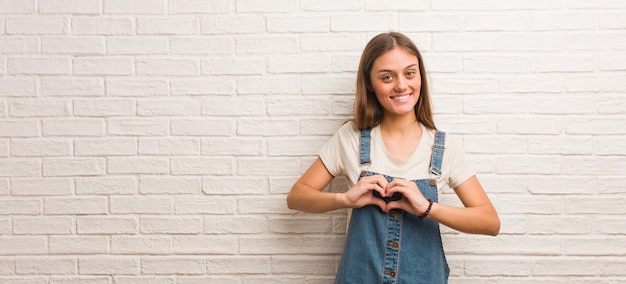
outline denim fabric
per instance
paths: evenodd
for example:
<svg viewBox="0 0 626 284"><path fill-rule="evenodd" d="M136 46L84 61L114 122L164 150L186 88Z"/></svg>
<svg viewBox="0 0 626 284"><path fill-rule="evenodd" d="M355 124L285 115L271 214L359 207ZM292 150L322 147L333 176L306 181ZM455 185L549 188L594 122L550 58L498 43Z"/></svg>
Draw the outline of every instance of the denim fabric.
<svg viewBox="0 0 626 284"><path fill-rule="evenodd" d="M383 213L378 206L367 206L352 210L352 215L345 245L335 282L339 284L354 283L362 284L418 283L434 284L448 282L449 269L443 249L438 222L427 218L421 220L417 216L401 210L393 210L388 213ZM438 201L437 183L431 183L431 179L414 180L423 195L434 202ZM443 155L443 146L444 136L443 132L437 132L436 144L431 163L431 169L440 169ZM369 134L361 136L366 138L361 140L361 149L369 149ZM362 151L361 162L369 160L369 152L364 156ZM379 174L367 171L362 173L360 177ZM389 182L394 178L383 174ZM400 195L389 199L401 198Z"/></svg>

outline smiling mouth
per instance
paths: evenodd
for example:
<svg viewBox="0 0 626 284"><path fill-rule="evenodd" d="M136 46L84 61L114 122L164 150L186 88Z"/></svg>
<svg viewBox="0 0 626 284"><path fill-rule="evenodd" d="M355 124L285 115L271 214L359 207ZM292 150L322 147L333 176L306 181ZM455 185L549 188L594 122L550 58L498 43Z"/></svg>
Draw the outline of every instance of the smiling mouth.
<svg viewBox="0 0 626 284"><path fill-rule="evenodd" d="M408 100L411 94L406 94L408 95L399 95L390 97L394 100L394 101L402 103L403 102L409 101Z"/></svg>

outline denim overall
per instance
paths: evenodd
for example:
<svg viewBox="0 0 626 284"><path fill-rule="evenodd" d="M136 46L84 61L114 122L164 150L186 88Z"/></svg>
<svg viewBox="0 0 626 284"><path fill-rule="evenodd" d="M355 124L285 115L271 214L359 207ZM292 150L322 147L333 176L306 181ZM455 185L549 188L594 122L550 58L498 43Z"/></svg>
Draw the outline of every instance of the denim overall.
<svg viewBox="0 0 626 284"><path fill-rule="evenodd" d="M353 209L344 249L335 281L336 284L344 284L348 283L365 284L418 283L435 284L448 282L449 268L444 254L439 227L439 223L428 218L420 219L415 215L396 208L388 213L383 213L378 206L371 205L356 209ZM431 161L430 170L431 176L439 177L441 173L441 166L444 147L445 133L437 131ZM423 195L434 202L438 202L438 191L435 178L429 179L414 180ZM370 163L370 130L362 130L361 134L360 157L362 165ZM398 200L402 197L399 193L384 199L387 203L393 200ZM363 170L361 177L379 174ZM392 181L393 177L384 175L388 182Z"/></svg>

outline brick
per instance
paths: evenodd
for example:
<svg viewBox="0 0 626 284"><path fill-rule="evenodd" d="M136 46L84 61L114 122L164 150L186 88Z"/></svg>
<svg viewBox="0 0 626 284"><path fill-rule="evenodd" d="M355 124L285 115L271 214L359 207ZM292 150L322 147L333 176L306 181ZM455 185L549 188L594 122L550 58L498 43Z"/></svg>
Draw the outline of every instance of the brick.
<svg viewBox="0 0 626 284"><path fill-rule="evenodd" d="M136 73L140 75L150 75L157 76L161 75L174 76L191 76L200 74L200 69L198 61L194 59L171 59L151 58L149 59L138 59L136 63Z"/></svg>
<svg viewBox="0 0 626 284"><path fill-rule="evenodd" d="M278 120L274 119L270 120L255 120L250 119L246 120L240 120L238 124L238 129L237 133L240 135L247 136L255 135L253 136L266 136L297 135L299 132L299 124L297 120Z"/></svg>
<svg viewBox="0 0 626 284"><path fill-rule="evenodd" d="M36 80L32 79L20 79L4 78L0 78L0 97L33 97L37 96L37 84Z"/></svg>
<svg viewBox="0 0 626 284"><path fill-rule="evenodd" d="M477 259L468 259L464 261L464 271L467 276L524 276L530 275L532 270L532 263L518 259L505 259L501 258L495 259L486 259L481 258Z"/></svg>
<svg viewBox="0 0 626 284"><path fill-rule="evenodd" d="M514 134L529 134L533 133L538 134L559 134L563 129L564 122L559 119L548 119L541 117L525 117L517 116L519 117L514 117L498 120L497 128L499 133ZM536 125L541 125L541 127L537 129Z"/></svg>
<svg viewBox="0 0 626 284"><path fill-rule="evenodd" d="M218 36L206 36L202 37L192 36L176 36L171 38L171 44L170 49L173 54L216 54L220 55L231 54L235 49L235 41L232 37Z"/></svg>
<svg viewBox="0 0 626 284"><path fill-rule="evenodd" d="M135 114L135 102L131 99L73 99L73 112L75 116L96 117L128 116Z"/></svg>
<svg viewBox="0 0 626 284"><path fill-rule="evenodd" d="M230 254L235 254L237 250L237 244L235 239L225 238L217 236L173 236L173 252L179 254L187 255L192 254L210 255L215 254L219 255Z"/></svg>
<svg viewBox="0 0 626 284"><path fill-rule="evenodd" d="M50 215L84 214L106 214L107 212L108 203L105 197L76 197L66 198L56 197L54 198L48 197L44 199L44 210L45 214Z"/></svg>
<svg viewBox="0 0 626 284"><path fill-rule="evenodd" d="M82 256L78 258L79 270L79 274L96 275L140 275L141 263L140 257L136 256Z"/></svg>
<svg viewBox="0 0 626 284"><path fill-rule="evenodd" d="M108 119L108 134L115 136L121 135L124 136L164 136L168 134L169 130L169 122L165 119L131 119L122 118L118 119Z"/></svg>
<svg viewBox="0 0 626 284"><path fill-rule="evenodd" d="M21 257L16 258L15 262L16 274L28 274L32 275L41 274L76 274L78 269L77 261L76 258L70 257Z"/></svg>
<svg viewBox="0 0 626 284"><path fill-rule="evenodd" d="M276 254L295 255L311 254L311 255L334 254L340 254L345 241L345 237L326 236L322 237L301 237L278 237L270 239L255 237L242 237L240 240L240 250L243 254L254 255Z"/></svg>
<svg viewBox="0 0 626 284"><path fill-rule="evenodd" d="M204 79L175 79L171 81L171 95L228 95L235 94L236 90L235 82L233 80L223 79L215 79L208 78Z"/></svg>
<svg viewBox="0 0 626 284"><path fill-rule="evenodd" d="M69 75L71 72L71 63L69 58L59 57L40 57L24 58L12 57L8 59L7 73L12 74L18 74L41 75Z"/></svg>
<svg viewBox="0 0 626 284"><path fill-rule="evenodd" d="M124 36L120 36L116 37L106 37L106 46L107 54L114 55L150 55L167 54L168 44L167 38L155 36L144 36L140 37Z"/></svg>
<svg viewBox="0 0 626 284"><path fill-rule="evenodd" d="M597 151L599 155L626 155L626 138L614 137L599 137L597 144Z"/></svg>
<svg viewBox="0 0 626 284"><path fill-rule="evenodd" d="M575 238L569 238L563 241L563 250L565 255L586 256L620 256L624 254L625 248L619 245L623 241L618 237L609 237L603 236L599 238L590 237L588 238L583 237Z"/></svg>
<svg viewBox="0 0 626 284"><path fill-rule="evenodd" d="M81 1L77 3L71 0L40 0L39 3L39 12L43 14L90 14L97 15L101 13L101 0L91 0Z"/></svg>
<svg viewBox="0 0 626 284"><path fill-rule="evenodd" d="M107 172L110 174L163 174L168 173L170 164L168 160L163 158L130 157L116 157L107 159L108 165Z"/></svg>
<svg viewBox="0 0 626 284"><path fill-rule="evenodd" d="M97 136L104 136L105 121L101 119L83 118L70 118L68 119L44 119L42 122L42 131L43 135L52 137L57 136L80 136L84 137Z"/></svg>
<svg viewBox="0 0 626 284"><path fill-rule="evenodd" d="M604 54L596 56L598 68L603 71L622 71L626 70L626 58L617 53L610 53L608 54Z"/></svg>
<svg viewBox="0 0 626 284"><path fill-rule="evenodd" d="M265 59L256 57L221 57L215 56L201 62L201 75L252 75L263 74L267 68ZM245 69L241 67L245 65Z"/></svg>
<svg viewBox="0 0 626 284"><path fill-rule="evenodd" d="M539 31L573 30L579 31L596 29L598 20L596 16L585 13L535 13L531 15L532 30Z"/></svg>
<svg viewBox="0 0 626 284"><path fill-rule="evenodd" d="M148 14L153 15L164 14L167 12L166 7L166 1L160 0L139 0L130 2L122 0L107 0L104 6L104 14L137 14L141 15Z"/></svg>
<svg viewBox="0 0 626 284"><path fill-rule="evenodd" d="M77 229L77 234L134 234L138 232L139 226L138 219L131 217L91 217L77 217L76 225ZM113 204L112 200L110 203Z"/></svg>
<svg viewBox="0 0 626 284"><path fill-rule="evenodd" d="M109 237L105 236L50 236L48 241L49 245L49 252L55 254L103 254L109 252Z"/></svg>
<svg viewBox="0 0 626 284"><path fill-rule="evenodd" d="M66 176L84 176L103 175L105 172L105 160L100 158L50 158L43 161L43 174L45 177Z"/></svg>
<svg viewBox="0 0 626 284"><path fill-rule="evenodd" d="M282 137L278 138L268 138L267 151L268 156L315 156L328 139L325 137L312 137L314 138L305 137L301 138Z"/></svg>
<svg viewBox="0 0 626 284"><path fill-rule="evenodd" d="M492 78L471 78L451 77L447 76L443 77L437 77L433 76L431 82L432 93L441 94L475 94L496 93L498 86L497 80Z"/></svg>
<svg viewBox="0 0 626 284"><path fill-rule="evenodd" d="M251 15L242 15L238 16L224 15L215 16L217 15L206 16L201 18L201 34L258 34L265 31L265 19L259 15L249 14Z"/></svg>
<svg viewBox="0 0 626 284"><path fill-rule="evenodd" d="M13 275L15 274L15 270L14 259L12 258L0 258L0 275Z"/></svg>
<svg viewBox="0 0 626 284"><path fill-rule="evenodd" d="M218 199L206 196L188 198L180 197L176 199L174 203L175 213L178 214L233 214L236 210L237 204L237 200L227 197L222 197Z"/></svg>
<svg viewBox="0 0 626 284"><path fill-rule="evenodd" d="M168 197L148 196L144 197L144 196L137 197L133 196L118 196L116 197L111 197L109 202L110 204L110 212L113 214L168 214L174 212L173 208L174 208L172 199Z"/></svg>
<svg viewBox="0 0 626 284"><path fill-rule="evenodd" d="M354 0L341 1L339 4L335 1L327 0L313 0L311 1L305 1L301 3L301 8L306 11L354 11L362 9L363 5L362 1Z"/></svg>
<svg viewBox="0 0 626 284"><path fill-rule="evenodd" d="M459 15L439 14L430 15L422 13L402 13L398 15L399 29L408 32L448 32L461 31L461 27L464 19Z"/></svg>
<svg viewBox="0 0 626 284"><path fill-rule="evenodd" d="M271 115L275 116L286 115L322 115L330 113L330 105L328 100L322 98L318 99L294 99L274 96L267 103L267 112Z"/></svg>
<svg viewBox="0 0 626 284"><path fill-rule="evenodd" d="M526 234L549 235L559 234L562 235L575 235L590 234L594 231L592 226L588 226L584 228L581 228L576 224L580 222L578 217L567 217L535 216L528 218L526 232Z"/></svg>
<svg viewBox="0 0 626 284"><path fill-rule="evenodd" d="M573 56L543 56L539 57L533 57L530 61L530 71L533 72L591 72L595 70L596 64L593 57Z"/></svg>
<svg viewBox="0 0 626 284"><path fill-rule="evenodd" d="M246 214L266 214L271 212L278 213L282 213L286 214L292 212L287 207L285 198L281 196L277 198L275 197L256 197L252 198L248 197L240 197L238 204L239 205L238 212Z"/></svg>
<svg viewBox="0 0 626 284"><path fill-rule="evenodd" d="M498 50L511 51L523 51L527 52L532 51L561 51L565 46L566 39L564 35L549 33L523 33L504 33L498 36L496 45Z"/></svg>
<svg viewBox="0 0 626 284"><path fill-rule="evenodd" d="M11 158L7 159L0 159L0 177L39 177L41 174L41 165L39 160L33 159L24 158L22 159Z"/></svg>
<svg viewBox="0 0 626 284"><path fill-rule="evenodd" d="M626 49L626 41L623 36L617 36L616 34L610 33L577 32L577 33L566 36L566 49L569 50L580 51L603 50L622 50Z"/></svg>
<svg viewBox="0 0 626 284"><path fill-rule="evenodd" d="M346 121L342 119L302 119L301 122L301 135L322 136L321 140L322 139L329 139L343 124Z"/></svg>
<svg viewBox="0 0 626 284"><path fill-rule="evenodd" d="M529 64L527 59L523 57L505 56L465 56L462 61L462 68L465 73L480 73L482 74L487 73L528 73L529 68Z"/></svg>
<svg viewBox="0 0 626 284"><path fill-rule="evenodd" d="M4 54L11 54L34 53L38 53L39 49L38 41L36 37L16 36L5 36L0 39L0 51Z"/></svg>
<svg viewBox="0 0 626 284"><path fill-rule="evenodd" d="M269 222L269 231L273 233L288 234L325 234L332 233L332 220L329 218L270 218L268 224Z"/></svg>
<svg viewBox="0 0 626 284"><path fill-rule="evenodd" d="M266 114L266 106L265 99L261 97L251 96L240 97L230 97L218 98L202 99L202 115L223 116L235 116L239 117L244 116L261 116ZM234 109L233 106L237 106Z"/></svg>
<svg viewBox="0 0 626 284"><path fill-rule="evenodd" d="M118 254L168 254L172 253L172 241L170 236L142 236L120 235L111 237L111 253Z"/></svg>
<svg viewBox="0 0 626 284"><path fill-rule="evenodd" d="M85 283L94 284L109 284L110 280L109 276L93 277L95 276L78 276L62 277L56 276L58 277L53 277L50 283L55 284L81 284Z"/></svg>
<svg viewBox="0 0 626 284"><path fill-rule="evenodd" d="M201 143L198 139L188 138L140 138L138 142L138 153L142 155L183 155L181 156L190 155L196 155L200 154Z"/></svg>
<svg viewBox="0 0 626 284"><path fill-rule="evenodd" d="M74 222L72 218L68 217L27 217L23 218L14 218L13 223L13 233L16 235L66 235L74 233Z"/></svg>
<svg viewBox="0 0 626 284"><path fill-rule="evenodd" d="M71 113L69 101L58 99L22 99L22 100L9 101L9 114L13 117L50 117L67 116Z"/></svg>
<svg viewBox="0 0 626 284"><path fill-rule="evenodd" d="M203 233L210 234L262 234L268 232L268 222L267 218L263 216L253 215L213 215L209 217L203 217Z"/></svg>
<svg viewBox="0 0 626 284"><path fill-rule="evenodd" d="M485 153L508 154L523 154L528 152L528 139L523 137L518 137L507 135L491 136L481 135L479 136L467 136L463 139L464 143L464 148L466 153Z"/></svg>
<svg viewBox="0 0 626 284"><path fill-rule="evenodd" d="M507 13L500 12L497 14L471 14L466 16L464 27L466 31L478 31L482 32L487 31L527 31L531 25L533 19L527 15L515 12Z"/></svg>
<svg viewBox="0 0 626 284"><path fill-rule="evenodd" d="M599 25L600 29L622 29L626 28L626 24L622 21L623 17L626 16L623 12L609 12L611 13L606 13L598 15Z"/></svg>
<svg viewBox="0 0 626 284"><path fill-rule="evenodd" d="M196 216L191 216L187 217L142 217L140 222L141 228L141 233L146 234L196 234L202 232L202 219Z"/></svg>
<svg viewBox="0 0 626 284"><path fill-rule="evenodd" d="M171 122L171 134L178 136L232 136L235 132L235 121L231 120L219 119L173 119Z"/></svg>
<svg viewBox="0 0 626 284"><path fill-rule="evenodd" d="M19 157L38 157L71 156L71 141L67 139L33 139L29 138L27 139L13 139L10 143L10 152L12 156Z"/></svg>
<svg viewBox="0 0 626 284"><path fill-rule="evenodd" d="M137 115L140 116L196 116L201 114L202 110L202 105L200 99L187 99L183 100L179 99L161 99L157 100L137 100Z"/></svg>
<svg viewBox="0 0 626 284"><path fill-rule="evenodd" d="M42 201L35 199L9 199L3 198L0 202L0 215L37 215L41 214L42 210Z"/></svg>
<svg viewBox="0 0 626 284"><path fill-rule="evenodd" d="M24 0L20 1L2 0L0 3L0 15L5 13L10 14L30 14L35 12L37 6L35 0Z"/></svg>
<svg viewBox="0 0 626 284"><path fill-rule="evenodd" d="M86 58L82 57L73 59L73 75L130 75L133 73L134 63L132 59L128 58L111 58L89 57Z"/></svg>
<svg viewBox="0 0 626 284"><path fill-rule="evenodd" d="M107 35L111 36L122 35L132 35L135 31L135 27L131 18L119 17L85 17L77 16L71 18L71 26L72 34L77 35Z"/></svg>
<svg viewBox="0 0 626 284"><path fill-rule="evenodd" d="M180 17L154 18L137 18L137 34L162 35L186 35L195 34L198 32L196 27L198 26L194 17L184 17L178 16Z"/></svg>
<svg viewBox="0 0 626 284"><path fill-rule="evenodd" d="M578 118L572 119L567 122L566 129L566 133L571 134L608 134L612 135L617 134L625 134L626 130L623 126L623 121L619 119L603 118L594 118L590 117L588 118Z"/></svg>
<svg viewBox="0 0 626 284"><path fill-rule="evenodd" d="M266 175L275 176L298 175L299 161L295 159L287 158L273 158L269 159L265 158L240 158L238 161L238 165L237 172L241 175Z"/></svg>
<svg viewBox="0 0 626 284"><path fill-rule="evenodd" d="M72 193L73 183L71 179L61 178L58 179L54 178L39 178L35 179L11 179L11 194L17 196L38 196L61 195L69 195Z"/></svg>
<svg viewBox="0 0 626 284"><path fill-rule="evenodd" d="M252 77L245 80L239 80L237 83L237 93L245 95L274 94L281 94L292 93L296 90L300 90L300 82L297 78L283 77L274 77L269 78L261 77Z"/></svg>
<svg viewBox="0 0 626 284"><path fill-rule="evenodd" d="M169 3L169 10L171 14L195 14L199 13L206 14L216 13L218 14L222 13L235 12L235 3L227 1L225 2L209 2L190 0L171 0Z"/></svg>
<svg viewBox="0 0 626 284"><path fill-rule="evenodd" d="M188 158L175 158L171 160L171 172L175 175L227 175L233 173L232 159L228 158L197 158L192 157Z"/></svg>
<svg viewBox="0 0 626 284"><path fill-rule="evenodd" d="M88 177L80 178L82 177L75 178L75 190L77 195L100 195L119 194L126 195L138 193L138 183L136 179L137 178L120 176L118 177L109 176L105 177Z"/></svg>
<svg viewBox="0 0 626 284"><path fill-rule="evenodd" d="M502 93L559 93L563 91L563 79L559 77L546 75L541 75L537 76L527 76L515 78L504 78L498 79L498 91Z"/></svg>
<svg viewBox="0 0 626 284"><path fill-rule="evenodd" d="M206 264L203 258L193 257L164 257L153 256L149 257L143 257L141 265L141 275L182 274L188 275L201 274L205 274L206 270Z"/></svg>
<svg viewBox="0 0 626 284"><path fill-rule="evenodd" d="M378 13L374 14L371 14L366 18L359 15L352 15L348 14L344 15L331 15L331 21L330 28L332 32L369 32L385 30L393 30L397 28L397 24L392 14L384 13Z"/></svg>
<svg viewBox="0 0 626 284"><path fill-rule="evenodd" d="M202 191L208 195L229 195L233 194L242 195L259 195L266 194L268 190L267 182L264 178L246 177L238 177L207 177L202 179ZM223 190L228 188L228 191Z"/></svg>
<svg viewBox="0 0 626 284"><path fill-rule="evenodd" d="M271 73L298 73L302 72L313 73L324 73L329 71L330 67L330 61L328 56L308 54L301 55L287 55L273 56L268 59L267 66L267 70ZM298 62L298 64L293 64L294 62Z"/></svg>
<svg viewBox="0 0 626 284"><path fill-rule="evenodd" d="M592 154L595 142L591 136L574 136L570 137L566 136L565 137L559 136L547 136L543 137L530 137L528 140L528 152L534 154L563 154L567 155L582 154Z"/></svg>
<svg viewBox="0 0 626 284"><path fill-rule="evenodd" d="M198 178L170 177L142 177L139 182L139 192L143 194L192 194L199 193L201 189L201 182Z"/></svg>
<svg viewBox="0 0 626 284"><path fill-rule="evenodd" d="M432 49L436 51L491 51L496 49L497 35L487 33L467 32L465 33L441 33L433 35L432 44Z"/></svg>
<svg viewBox="0 0 626 284"><path fill-rule="evenodd" d="M598 75L593 78L593 80L587 76L572 76L565 79L565 88L568 93L581 92L585 93L592 92L600 92L604 93L611 92L621 92L626 90L626 83L615 79L618 77L611 75Z"/></svg>
<svg viewBox="0 0 626 284"><path fill-rule="evenodd" d="M522 156L518 155L516 156L510 155L512 156L500 156L496 161L496 173L513 174L557 174L563 172L565 168L565 162L561 160L556 156ZM515 165L510 163L516 160Z"/></svg>
<svg viewBox="0 0 626 284"><path fill-rule="evenodd" d="M271 267L273 260L267 257L216 257L207 260L207 272L211 274L215 273L224 274L267 274L271 271Z"/></svg>
<svg viewBox="0 0 626 284"><path fill-rule="evenodd" d="M13 255L11 256L20 255L41 255L47 252L46 236L0 236L0 255Z"/></svg>
<svg viewBox="0 0 626 284"><path fill-rule="evenodd" d="M69 18L62 16L38 16L36 17L10 17L6 18L6 25L5 29L7 34L20 34L43 35L53 35L66 34L69 29Z"/></svg>
<svg viewBox="0 0 626 284"><path fill-rule="evenodd" d="M104 96L105 90L104 81L101 79L42 79L41 84L41 91L43 96L62 96L60 97L74 96L87 97Z"/></svg>
<svg viewBox="0 0 626 284"><path fill-rule="evenodd" d="M285 16L278 14L278 15L267 16L266 22L268 32L277 33L297 33L295 32L303 33L326 32L330 29L330 17L322 14L309 16ZM304 3L300 4L304 6Z"/></svg>
<svg viewBox="0 0 626 284"><path fill-rule="evenodd" d="M130 80L106 80L106 96L123 97L140 97L151 96L168 95L168 88L166 80L152 79L134 79Z"/></svg>
<svg viewBox="0 0 626 284"><path fill-rule="evenodd" d="M121 282L119 283L136 284L175 284L176 279L172 277L163 276L163 277L158 276L154 277L146 276L118 276L120 277L115 277L116 281Z"/></svg>
<svg viewBox="0 0 626 284"><path fill-rule="evenodd" d="M446 116L440 115L441 119L437 123L441 128L453 133L466 134L492 134L497 132L497 128L496 121L487 117L463 117L463 118L456 116Z"/></svg>

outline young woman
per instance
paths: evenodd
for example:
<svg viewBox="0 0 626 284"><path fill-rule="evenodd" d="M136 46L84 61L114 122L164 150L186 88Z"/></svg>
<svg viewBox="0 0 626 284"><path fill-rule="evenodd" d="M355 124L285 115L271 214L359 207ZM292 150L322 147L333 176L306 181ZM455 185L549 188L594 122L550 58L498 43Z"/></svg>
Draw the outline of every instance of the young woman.
<svg viewBox="0 0 626 284"><path fill-rule="evenodd" d="M449 270L442 247L439 223L462 232L480 234L497 235L500 227L499 217L477 178L471 164L465 157L460 140L437 130L433 120L426 74L421 54L413 42L403 34L391 32L378 35L370 40L363 51L358 69L354 119L343 125L320 151L319 156L292 188L287 197L288 208L309 212L325 212L341 208L353 208L345 246L335 283L447 283ZM438 204L438 189L445 185L453 189L463 204L462 208ZM347 176L349 189L341 194L321 191L333 178L340 175Z"/></svg>

